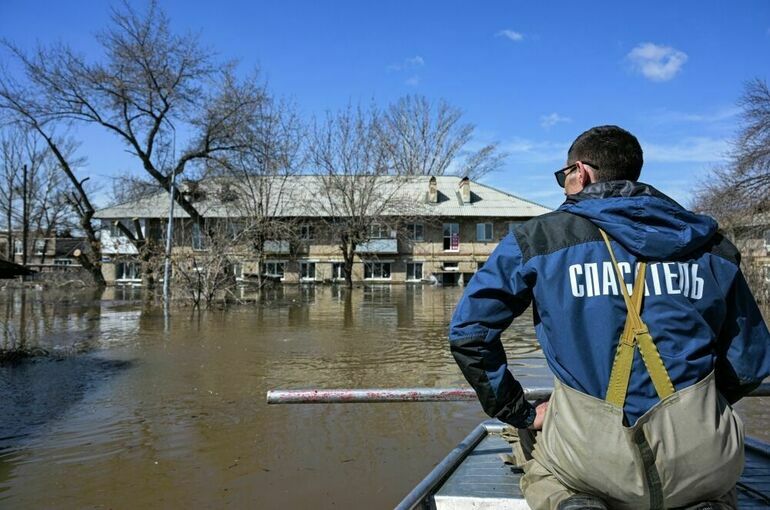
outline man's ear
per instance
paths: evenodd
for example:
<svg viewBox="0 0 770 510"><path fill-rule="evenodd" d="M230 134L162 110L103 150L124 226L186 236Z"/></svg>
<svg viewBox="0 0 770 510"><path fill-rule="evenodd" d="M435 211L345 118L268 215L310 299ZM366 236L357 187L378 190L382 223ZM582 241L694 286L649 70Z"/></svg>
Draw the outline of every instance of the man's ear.
<svg viewBox="0 0 770 510"><path fill-rule="evenodd" d="M581 162L578 163L579 171L579 177L582 188L594 182L593 176L591 172L587 166Z"/></svg>

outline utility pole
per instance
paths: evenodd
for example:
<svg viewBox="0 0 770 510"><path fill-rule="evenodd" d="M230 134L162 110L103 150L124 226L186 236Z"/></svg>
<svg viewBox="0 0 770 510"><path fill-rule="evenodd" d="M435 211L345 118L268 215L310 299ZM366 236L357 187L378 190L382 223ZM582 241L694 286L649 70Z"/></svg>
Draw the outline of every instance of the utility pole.
<svg viewBox="0 0 770 510"><path fill-rule="evenodd" d="M28 169L27 164L23 165L22 180L22 265L27 266L28 252L29 219Z"/></svg>
<svg viewBox="0 0 770 510"><path fill-rule="evenodd" d="M167 227L165 252L164 257L164 271L163 290L164 316L168 319L169 291L171 254L173 234L173 225L174 217L176 169L172 164L171 173L170 194L169 213ZM176 162L176 154L175 143L176 133L174 125L166 119L172 130L172 152L173 156L172 161Z"/></svg>

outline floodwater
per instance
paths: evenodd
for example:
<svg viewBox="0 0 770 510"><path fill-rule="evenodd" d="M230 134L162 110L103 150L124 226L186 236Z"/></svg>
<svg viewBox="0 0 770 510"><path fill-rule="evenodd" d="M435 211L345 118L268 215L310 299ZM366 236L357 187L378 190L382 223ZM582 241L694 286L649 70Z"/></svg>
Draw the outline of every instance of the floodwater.
<svg viewBox="0 0 770 510"><path fill-rule="evenodd" d="M466 385L446 346L446 327L462 289L409 286L384 286L354 289L351 293L335 287L289 286L275 290L261 302L204 312L176 309L166 321L160 309L144 302L138 289L109 289L102 295L68 292L12 291L0 297L0 341L38 345L55 355L0 366L0 508L391 508L485 416L476 402L446 403L322 404L267 406L264 398L268 389L462 386ZM534 337L530 314L516 321L503 336L513 370L527 386L550 384L550 378ZM768 439L769 401L755 397L740 406L751 434Z"/></svg>

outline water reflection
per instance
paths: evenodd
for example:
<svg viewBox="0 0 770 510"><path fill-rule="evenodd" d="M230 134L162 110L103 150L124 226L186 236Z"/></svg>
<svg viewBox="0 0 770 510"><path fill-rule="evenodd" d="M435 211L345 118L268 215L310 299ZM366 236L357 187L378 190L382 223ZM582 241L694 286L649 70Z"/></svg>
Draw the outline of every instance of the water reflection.
<svg viewBox="0 0 770 510"><path fill-rule="evenodd" d="M338 287L288 286L271 289L259 301L222 310L196 311L185 308L173 310L166 330L162 310L147 304L137 289L110 289L101 297L33 293L5 295L0 310L12 309L6 317L29 343L65 348L82 342L88 355L35 362L25 366L0 366L3 395L15 394L19 401L10 414L8 400L0 405L1 434L7 448L0 453L0 507L69 508L121 506L125 500L140 508L194 507L343 508L358 506L389 508L411 489L483 416L477 403L449 403L265 406L264 393L271 388L348 387L459 386L465 383L446 346L446 327L462 290L415 286L373 286L350 290ZM530 386L546 384L551 380L535 341L529 314L508 329L504 337L514 371Z"/></svg>

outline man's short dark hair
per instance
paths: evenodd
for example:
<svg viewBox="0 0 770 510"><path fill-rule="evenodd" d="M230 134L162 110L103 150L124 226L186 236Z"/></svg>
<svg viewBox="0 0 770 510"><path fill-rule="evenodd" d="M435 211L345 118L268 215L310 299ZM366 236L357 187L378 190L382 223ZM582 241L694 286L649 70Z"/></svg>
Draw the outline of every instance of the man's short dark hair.
<svg viewBox="0 0 770 510"><path fill-rule="evenodd" d="M625 180L637 181L639 177L643 163L643 153L637 138L627 131L617 126L611 125L593 127L579 135L568 150L568 165L577 161L585 162L595 169L596 181Z"/></svg>

